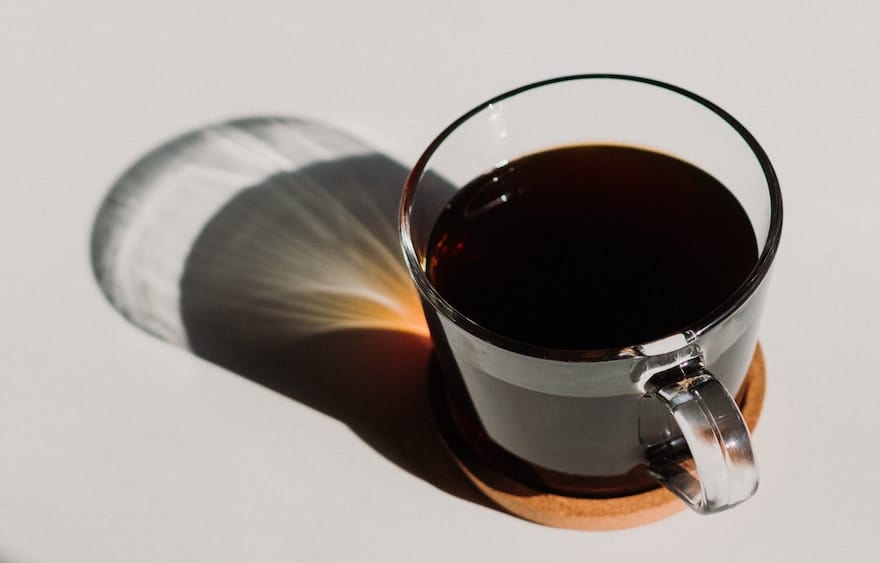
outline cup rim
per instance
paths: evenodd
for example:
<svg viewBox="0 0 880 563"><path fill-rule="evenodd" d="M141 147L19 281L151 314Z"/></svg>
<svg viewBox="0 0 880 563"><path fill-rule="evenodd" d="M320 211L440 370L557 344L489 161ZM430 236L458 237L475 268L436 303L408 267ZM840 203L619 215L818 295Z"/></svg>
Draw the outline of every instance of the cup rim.
<svg viewBox="0 0 880 563"><path fill-rule="evenodd" d="M476 106L452 122L431 142L419 158L405 180L399 213L399 234L406 264L417 287L424 299L459 327L489 343L514 352L530 356L563 361L599 361L649 355L645 350L669 352L686 344L725 321L747 302L768 275L780 242L783 214L781 192L777 176L765 151L750 132L730 114L715 103L686 89L654 79L631 75L610 73L592 73L567 75L530 83L500 94ZM716 114L735 130L747 144L759 162L769 190L770 219L766 242L758 261L749 276L732 295L701 319L682 329L647 342L602 349L565 349L540 346L513 339L486 328L460 312L441 296L427 278L412 242L410 218L415 192L430 160L441 144L460 126L474 116L492 105L530 90L560 83L584 80L610 80L635 82L665 89L690 99ZM669 349L669 342L673 343L673 349Z"/></svg>

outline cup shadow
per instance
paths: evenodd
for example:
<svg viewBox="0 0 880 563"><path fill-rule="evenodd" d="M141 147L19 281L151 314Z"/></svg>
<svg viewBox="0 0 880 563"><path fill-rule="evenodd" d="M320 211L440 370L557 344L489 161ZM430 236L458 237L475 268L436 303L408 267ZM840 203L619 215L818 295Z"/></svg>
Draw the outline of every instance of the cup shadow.
<svg viewBox="0 0 880 563"><path fill-rule="evenodd" d="M228 122L189 133L156 149L126 172L109 193L98 213L92 235L92 263L100 287L117 310L138 326L209 361L345 423L355 434L395 465L447 493L484 506L490 506L453 463L436 432L428 395L428 371L432 348L419 302L399 252L396 223L399 197L407 172L399 163L336 130L307 121L284 118L256 118ZM193 166L200 170L194 183Z"/></svg>

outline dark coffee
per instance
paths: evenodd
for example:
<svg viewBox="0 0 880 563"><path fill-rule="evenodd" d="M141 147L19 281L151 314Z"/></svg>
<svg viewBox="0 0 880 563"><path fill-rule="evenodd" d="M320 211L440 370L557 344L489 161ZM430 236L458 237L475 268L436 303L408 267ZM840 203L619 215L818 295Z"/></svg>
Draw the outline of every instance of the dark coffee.
<svg viewBox="0 0 880 563"><path fill-rule="evenodd" d="M556 349L591 350L639 344L681 331L712 315L746 280L759 259L756 240L748 217L734 196L711 175L681 160L644 149L607 145L585 145L560 148L525 156L471 181L452 198L434 225L427 258L427 275L440 294L457 310L480 325L513 340ZM634 395L583 397L548 394L511 384L475 366L481 363L464 351L454 362L441 328L431 325L443 367L435 373L433 395L440 425L460 457L474 456L488 466L540 489L576 496L606 497L629 494L658 486L648 470L640 438L640 421L652 420L672 434L678 431L659 402ZM756 339L753 328L741 334L710 368L733 393L740 388Z"/></svg>
<svg viewBox="0 0 880 563"><path fill-rule="evenodd" d="M659 153L632 147L611 145L578 145L549 150L522 157L473 180L456 194L435 223L428 256L427 273L438 292L460 312L482 326L511 339L550 348L588 350L640 344L683 330L706 317L735 293L755 267L758 257L756 240L749 219L735 197L714 177L687 162Z"/></svg>

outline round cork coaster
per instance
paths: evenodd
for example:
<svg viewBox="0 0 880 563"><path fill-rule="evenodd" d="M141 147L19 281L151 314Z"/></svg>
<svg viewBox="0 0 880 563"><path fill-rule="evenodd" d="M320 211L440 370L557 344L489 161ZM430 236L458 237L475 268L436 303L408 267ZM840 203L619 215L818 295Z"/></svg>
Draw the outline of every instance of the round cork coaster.
<svg viewBox="0 0 880 563"><path fill-rule="evenodd" d="M597 499L568 497L544 492L517 481L483 464L464 444L461 439L454 435L455 428L442 413L435 413L438 428L447 448L461 469L479 490L498 505L514 515L538 523L554 527L595 531L624 529L650 524L686 509L684 503L663 487L630 496ZM756 350L739 396L741 410L750 429L754 430L763 407L766 379L763 355L759 344ZM435 396L433 402L436 410L438 403Z"/></svg>

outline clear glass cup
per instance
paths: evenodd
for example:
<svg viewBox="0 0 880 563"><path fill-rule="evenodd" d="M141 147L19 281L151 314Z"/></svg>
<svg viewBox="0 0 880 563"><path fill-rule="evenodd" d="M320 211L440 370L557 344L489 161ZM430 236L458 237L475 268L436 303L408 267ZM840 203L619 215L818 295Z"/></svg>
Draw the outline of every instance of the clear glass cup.
<svg viewBox="0 0 880 563"><path fill-rule="evenodd" d="M663 484L699 513L726 510L752 496L759 482L749 432L734 398L741 388L757 342L757 330L769 271L779 242L782 222L782 201L777 179L765 152L741 124L714 103L676 86L640 77L604 74L568 76L524 86L480 104L447 127L426 149L406 181L400 213L400 231L405 260L422 299L445 384L452 397L460 430L488 462L529 483L562 494L599 497L632 494ZM674 333L612 349L561 350L515 341L479 325L452 306L432 285L425 271L430 236L437 218L456 191L475 178L508 161L552 147L593 143L633 145L673 155L710 173L731 191L747 213L757 240L759 260L745 283L707 318Z"/></svg>

